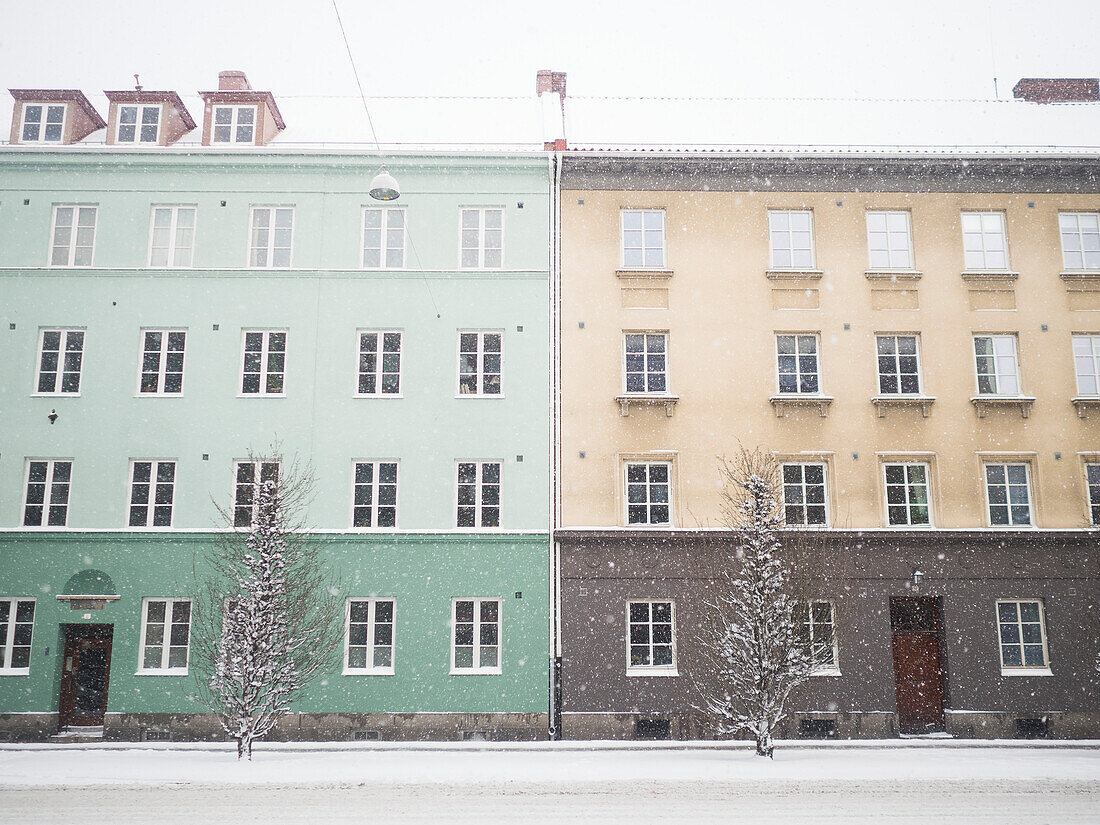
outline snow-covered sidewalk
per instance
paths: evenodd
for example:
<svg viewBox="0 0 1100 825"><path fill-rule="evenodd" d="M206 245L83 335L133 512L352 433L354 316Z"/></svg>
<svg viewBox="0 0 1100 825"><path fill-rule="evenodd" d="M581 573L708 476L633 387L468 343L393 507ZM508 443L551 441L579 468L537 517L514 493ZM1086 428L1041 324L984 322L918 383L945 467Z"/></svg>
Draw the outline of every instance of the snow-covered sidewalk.
<svg viewBox="0 0 1100 825"><path fill-rule="evenodd" d="M431 744L259 745L252 762L238 762L231 745L154 743L108 746L0 746L0 822L176 822L228 818L235 822L440 822L650 822L771 821L794 822L1017 822L1100 823L1100 743L976 743L911 741L887 743L829 743L814 747L780 743L774 760L760 759L741 746L669 743L653 747L625 743Z"/></svg>

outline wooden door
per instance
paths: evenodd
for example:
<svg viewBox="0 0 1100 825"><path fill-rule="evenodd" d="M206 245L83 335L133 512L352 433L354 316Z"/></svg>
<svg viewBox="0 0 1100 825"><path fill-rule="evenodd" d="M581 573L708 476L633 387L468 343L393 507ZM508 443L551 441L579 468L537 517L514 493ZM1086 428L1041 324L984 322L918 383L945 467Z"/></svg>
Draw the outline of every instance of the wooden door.
<svg viewBox="0 0 1100 825"><path fill-rule="evenodd" d="M941 648L938 599L891 599L892 648L896 682L896 703L901 733L921 733L943 729L945 701Z"/></svg>
<svg viewBox="0 0 1100 825"><path fill-rule="evenodd" d="M65 649L59 706L59 723L61 727L102 726L107 702L109 679L112 635L110 626L69 626L66 633Z"/></svg>

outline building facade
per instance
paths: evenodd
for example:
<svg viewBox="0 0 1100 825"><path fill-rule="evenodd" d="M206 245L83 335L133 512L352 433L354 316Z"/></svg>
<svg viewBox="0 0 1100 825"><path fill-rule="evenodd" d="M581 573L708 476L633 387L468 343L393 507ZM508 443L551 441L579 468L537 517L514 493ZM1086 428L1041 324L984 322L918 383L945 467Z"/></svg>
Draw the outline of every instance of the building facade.
<svg viewBox="0 0 1100 825"><path fill-rule="evenodd" d="M786 543L815 546L808 568L794 570L808 588L803 617L805 635L832 652L818 674L794 697L784 735L886 736L937 729L964 736L1095 736L1099 731L1097 525L1100 521L1100 291L1100 166L1095 157L728 156L593 151L567 154L562 165L560 340L561 377L559 530L555 531L561 726L566 738L711 736L696 684L708 682L698 632L733 537L722 511L720 460L757 447L779 460Z"/></svg>
<svg viewBox="0 0 1100 825"><path fill-rule="evenodd" d="M313 684L273 735L283 738L538 738L547 728L549 489L548 164L538 152L405 154L386 158L403 191L400 200L384 204L367 197L378 154L265 145L283 121L269 94L238 87L206 95L202 144L171 144L156 127L184 121L174 93L112 93L109 137L99 144L47 138L46 120L70 121L71 96L23 91L17 99L15 142L0 152L0 289L3 299L0 474L0 642L0 738L43 738L68 730L128 739L221 737L217 724L195 699L189 614L204 551L227 527L218 510L247 525L255 484L273 469L259 459L278 451L311 465L317 483L305 519L347 595L341 668Z"/></svg>

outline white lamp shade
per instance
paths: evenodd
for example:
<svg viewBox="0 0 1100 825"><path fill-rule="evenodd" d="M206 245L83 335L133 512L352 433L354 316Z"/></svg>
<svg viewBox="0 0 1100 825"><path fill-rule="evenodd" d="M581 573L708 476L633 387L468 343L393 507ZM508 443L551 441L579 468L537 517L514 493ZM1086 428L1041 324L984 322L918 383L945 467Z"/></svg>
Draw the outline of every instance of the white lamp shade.
<svg viewBox="0 0 1100 825"><path fill-rule="evenodd" d="M376 200L385 201L392 201L397 199L400 195L400 190L397 180L383 168L373 179L370 184L369 195Z"/></svg>

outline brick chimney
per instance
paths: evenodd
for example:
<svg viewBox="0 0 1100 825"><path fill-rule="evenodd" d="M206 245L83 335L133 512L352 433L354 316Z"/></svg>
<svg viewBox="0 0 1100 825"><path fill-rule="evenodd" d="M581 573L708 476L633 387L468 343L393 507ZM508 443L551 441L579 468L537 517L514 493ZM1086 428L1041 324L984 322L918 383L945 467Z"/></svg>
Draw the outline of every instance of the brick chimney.
<svg viewBox="0 0 1100 825"><path fill-rule="evenodd" d="M543 125L544 147L545 151L564 151L567 147L565 132L566 73L547 70L538 70L536 77L536 91L540 101Z"/></svg>
<svg viewBox="0 0 1100 825"><path fill-rule="evenodd" d="M253 91L244 72L237 70L227 70L219 72L218 79L218 91Z"/></svg>
<svg viewBox="0 0 1100 825"><path fill-rule="evenodd" d="M1100 79L1092 78L1023 78L1013 88L1013 96L1024 101L1036 103L1071 102L1100 102Z"/></svg>
<svg viewBox="0 0 1100 825"><path fill-rule="evenodd" d="M558 93L563 101L566 96L566 78L567 76L565 72L554 72L550 70L538 70L536 80L536 91L539 96L547 92L553 92Z"/></svg>

